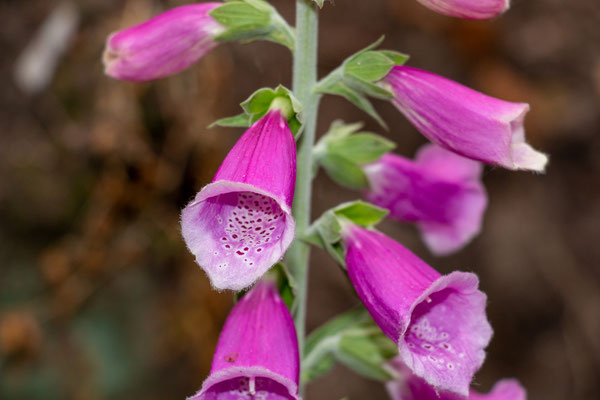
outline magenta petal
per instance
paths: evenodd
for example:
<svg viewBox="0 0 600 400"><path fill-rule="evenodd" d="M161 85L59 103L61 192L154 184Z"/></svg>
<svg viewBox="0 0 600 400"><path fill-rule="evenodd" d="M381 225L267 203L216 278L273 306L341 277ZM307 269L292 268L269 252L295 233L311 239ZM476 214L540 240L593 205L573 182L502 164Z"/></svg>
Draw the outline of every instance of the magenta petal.
<svg viewBox="0 0 600 400"><path fill-rule="evenodd" d="M363 167L370 184L365 196L373 203L390 211L390 217L398 220L417 223L424 240L432 252L439 255L448 254L458 250L468 243L481 229L482 217L487 205L487 198L485 189L480 180L482 168L480 163L463 157L430 143L422 148L414 161L389 153L374 163Z"/></svg>
<svg viewBox="0 0 600 400"><path fill-rule="evenodd" d="M273 111L262 118L244 133L223 162L212 183L204 187L182 213L182 233L188 247L196 257L196 261L207 273L213 286L218 289L240 290L249 286L258 279L281 258L293 240L295 227L291 212L296 170L296 155L293 135L279 111Z"/></svg>
<svg viewBox="0 0 600 400"><path fill-rule="evenodd" d="M210 2L178 7L163 13L141 24L111 34L107 41L104 55L105 73L113 78L132 81L147 81L175 74L185 69L197 61L218 44L212 39L225 29L207 13L222 3Z"/></svg>
<svg viewBox="0 0 600 400"><path fill-rule="evenodd" d="M200 391L190 399L197 400L244 400L248 399L283 400L298 400L299 356L296 332L291 315L272 283L263 281L259 283L237 303L231 312L221 333L213 361L210 376L205 380Z"/></svg>
<svg viewBox="0 0 600 400"><path fill-rule="evenodd" d="M358 294L375 321L385 333L398 344L400 358L416 375L423 378L438 390L450 391L466 396L473 376L483 362L485 355L484 350L491 338L492 332L485 313L486 297L478 288L478 278L472 273L456 272L442 276L403 246L381 233L367 230L354 225L345 225L343 231L348 275Z"/></svg>
<svg viewBox="0 0 600 400"><path fill-rule="evenodd" d="M391 362L389 366L397 372L398 379L389 382L385 385L392 400L464 400L465 397L453 393L440 391L435 389L424 380L418 377L411 372L409 368L404 365L400 359L396 359ZM471 400L526 400L526 392L516 379L504 379L496 383L489 394L481 394L471 389L469 395L466 399Z"/></svg>
<svg viewBox="0 0 600 400"><path fill-rule="evenodd" d="M523 120L529 109L529 104L507 102L485 95L454 82L426 71L404 66L395 66L384 79L385 83L389 84L395 96L393 101L396 106L424 136L436 144L469 158L515 170L520 169L538 171L544 171L547 161L547 156L535 150L525 142Z"/></svg>
<svg viewBox="0 0 600 400"><path fill-rule="evenodd" d="M509 0L417 0L427 7L441 14L468 19L486 19L491 18L500 14L508 9L510 5Z"/></svg>

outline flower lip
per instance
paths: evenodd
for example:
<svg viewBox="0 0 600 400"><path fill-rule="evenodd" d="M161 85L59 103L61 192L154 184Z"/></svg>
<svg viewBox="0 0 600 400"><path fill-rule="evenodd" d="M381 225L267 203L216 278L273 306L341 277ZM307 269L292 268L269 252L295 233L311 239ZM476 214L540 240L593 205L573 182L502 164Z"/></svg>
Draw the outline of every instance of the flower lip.
<svg viewBox="0 0 600 400"><path fill-rule="evenodd" d="M189 249L196 257L197 262L207 273L213 286L219 290L229 289L236 291L241 290L251 285L281 258L293 239L295 231L295 223L292 217L290 208L283 198L279 198L266 191L249 184L224 180L219 180L204 187L184 210L181 218L182 234ZM232 241L228 242L227 228L221 223L228 224L227 217L219 207L220 196L235 195L242 196L252 193L260 195L263 200L275 203L281 211L274 210L276 215L272 218L282 218L271 223L270 231L249 232L244 240L243 232L230 233ZM233 225L242 225L233 229L248 228L243 221L238 224L234 220ZM207 216L219 220L218 224L214 225L214 221L206 220ZM216 204L209 204L211 199L216 199ZM271 232L275 237L269 244ZM202 224L198 224L198 218L203 218ZM212 225L217 226L219 230L211 229ZM251 242L243 242L250 238Z"/></svg>
<svg viewBox="0 0 600 400"><path fill-rule="evenodd" d="M469 386L472 377L482 364L485 357L484 349L491 339L492 329L486 318L480 318L485 312L486 296L478 290L478 279L474 274L462 272L454 272L438 279L414 301L401 328L398 343L399 355L403 362L416 374L438 389L457 393L463 396L468 396ZM455 370L454 375L448 373Z"/></svg>
<svg viewBox="0 0 600 400"><path fill-rule="evenodd" d="M231 397L231 399L240 400L250 400L255 398L254 394L265 392L276 395L278 400L302 400L297 394L298 390L297 384L280 375L262 367L252 366L254 367L233 367L214 372L205 380L200 391L195 395L187 399L190 400L206 400L221 399L218 394L229 394L236 397ZM237 383L233 381L237 379L241 380ZM229 397L225 397L224 400L229 400Z"/></svg>

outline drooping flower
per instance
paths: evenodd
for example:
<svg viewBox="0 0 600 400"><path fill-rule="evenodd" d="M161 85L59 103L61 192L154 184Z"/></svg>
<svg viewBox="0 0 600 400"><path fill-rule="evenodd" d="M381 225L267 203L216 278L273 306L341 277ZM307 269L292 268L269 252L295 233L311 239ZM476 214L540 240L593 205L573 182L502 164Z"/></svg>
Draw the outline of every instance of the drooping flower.
<svg viewBox="0 0 600 400"><path fill-rule="evenodd" d="M398 359L394 359L388 365L395 370L398 376L397 380L386 383L386 387L389 395L392 400L465 400L465 398L453 393L437 391L425 381L415 375ZM485 394L479 393L471 388L467 400L527 400L526 392L516 379L504 379L497 382L489 393Z"/></svg>
<svg viewBox="0 0 600 400"><path fill-rule="evenodd" d="M466 396L473 376L483 363L485 356L485 349L491 338L492 330L485 313L486 296L478 290L478 280L475 274L455 271L444 277L400 244L381 233L367 230L348 222L343 222L342 233L348 275L357 293L375 321L386 335L397 343L400 359L417 375L439 390L447 391Z"/></svg>
<svg viewBox="0 0 600 400"><path fill-rule="evenodd" d="M164 77L175 74L189 67L217 45L213 38L223 32L224 28L208 14L213 9L223 3L216 2L208 2L177 7L154 17L143 23L111 34L107 41L103 58L106 74L117 79L132 81L147 81Z"/></svg>
<svg viewBox="0 0 600 400"><path fill-rule="evenodd" d="M485 189L481 182L482 165L478 162L463 157L433 144L429 144L420 149L414 161L397 155L387 154L376 162L364 166L363 169L368 178L370 188L366 192L366 196L369 201L390 211L390 216L398 220L416 223L426 244L433 253L441 255L453 252L464 246L480 231L482 218L487 202Z"/></svg>
<svg viewBox="0 0 600 400"><path fill-rule="evenodd" d="M200 391L189 400L298 400L299 364L299 353L296 332L292 318L287 308L273 284L267 281L261 281L237 303L228 317L219 339L213 359L210 375L204 382Z"/></svg>
<svg viewBox="0 0 600 400"><path fill-rule="evenodd" d="M476 19L476 20L492 18L506 11L510 6L510 0L416 0L432 10L445 15L469 19Z"/></svg>
<svg viewBox="0 0 600 400"><path fill-rule="evenodd" d="M395 66L382 81L390 87L394 95L393 103L423 135L436 144L469 158L515 170L522 170L544 171L548 158L525 142L524 119L530 107L525 103L514 103L501 100L480 93L452 81L429 72L406 66Z"/></svg>
<svg viewBox="0 0 600 400"><path fill-rule="evenodd" d="M189 249L196 257L196 261L207 273L213 286L218 289L241 290L251 285L281 258L293 240L295 224L291 214L291 206L294 192L296 171L296 154L294 137L282 113L276 109L270 111L247 130L227 155L211 183L203 188L182 212L182 234Z"/></svg>

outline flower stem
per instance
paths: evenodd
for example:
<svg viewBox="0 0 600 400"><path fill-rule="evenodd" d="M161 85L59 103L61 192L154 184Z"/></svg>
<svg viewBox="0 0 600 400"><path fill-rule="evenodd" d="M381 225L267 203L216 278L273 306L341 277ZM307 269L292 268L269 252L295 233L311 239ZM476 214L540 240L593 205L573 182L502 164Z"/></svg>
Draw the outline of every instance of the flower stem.
<svg viewBox="0 0 600 400"><path fill-rule="evenodd" d="M312 0L296 0L296 43L293 68L293 88L294 94L303 106L304 129L299 144L297 163L297 176L295 194L293 206L293 214L296 222L297 236L302 234L310 225L312 180L312 153L315 140L316 123L319 100L320 96L313 91L316 84L317 74L318 8ZM287 263L296 284L296 304L294 318L297 331L300 352L302 356L304 346L308 274L308 266L310 251L309 245L296 239L287 254ZM303 390L301 382L300 392L302 396Z"/></svg>

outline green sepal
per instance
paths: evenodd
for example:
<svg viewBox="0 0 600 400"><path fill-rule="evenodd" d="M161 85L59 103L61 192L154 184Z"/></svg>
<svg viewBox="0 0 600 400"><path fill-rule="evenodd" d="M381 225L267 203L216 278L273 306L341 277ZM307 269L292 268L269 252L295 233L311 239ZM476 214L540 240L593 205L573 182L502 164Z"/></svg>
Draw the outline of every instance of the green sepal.
<svg viewBox="0 0 600 400"><path fill-rule="evenodd" d="M349 188L358 190L367 188L369 184L367 177L360 165L376 161L384 154L390 151L395 147L394 143L380 136L367 132L355 133L361 128L363 124L354 124L346 125L340 121L334 121L330 129L317 144L314 149L315 161L317 165L322 166L328 175L335 181L341 185Z"/></svg>
<svg viewBox="0 0 600 400"><path fill-rule="evenodd" d="M395 378L394 372L386 367L386 363L397 354L397 346L380 331L364 308L358 308L345 313L335 318L316 330L307 338L302 365L301 379L306 383L328 372L333 366L336 360L360 374L370 378L382 381L390 380Z"/></svg>
<svg viewBox="0 0 600 400"><path fill-rule="evenodd" d="M384 382L395 379L396 377L393 371L385 364L398 353L395 344L381 332L379 328L373 324L364 324L361 328L345 332L342 336L336 353L338 361L344 364L355 372L368 378ZM389 351L393 348L393 352Z"/></svg>
<svg viewBox="0 0 600 400"><path fill-rule="evenodd" d="M249 127L263 116L270 110L274 108L278 109L286 116L288 125L297 139L302 129L302 106L289 89L279 85L276 89L267 88L263 88L256 91L246 100L240 104L245 113L239 115L218 120L212 123L210 127L216 126L235 127Z"/></svg>
<svg viewBox="0 0 600 400"><path fill-rule="evenodd" d="M316 90L321 93L336 95L343 97L347 100L366 113L380 124L383 128L387 129L387 125L377 112L370 101L368 99L361 91L354 88L349 85L341 79L329 85L323 87L319 86Z"/></svg>
<svg viewBox="0 0 600 400"><path fill-rule="evenodd" d="M270 4L263 0L230 0L210 11L209 14L218 22L225 27L225 31L214 38L223 41L233 41L242 40L246 41L259 40L269 40L283 45L293 50L295 46L295 32Z"/></svg>
<svg viewBox="0 0 600 400"><path fill-rule="evenodd" d="M394 66L402 65L408 60L408 56L402 53L390 50L375 50L384 40L383 35L375 42L348 58L335 70L317 84L316 91L320 93L324 93L342 96L376 120L381 125L387 129L385 124L366 96L382 99L390 99L395 97L386 85L382 85L380 81L385 77Z"/></svg>
<svg viewBox="0 0 600 400"><path fill-rule="evenodd" d="M344 203L334 208L333 211L336 216L342 217L356 224L367 228L371 228L379 223L388 215L389 211L362 200L358 200L352 202Z"/></svg>
<svg viewBox="0 0 600 400"><path fill-rule="evenodd" d="M329 142L327 148L329 153L338 154L359 164L371 163L378 160L382 156L395 148L395 143L375 134L369 133L358 133L339 140L333 140Z"/></svg>
<svg viewBox="0 0 600 400"><path fill-rule="evenodd" d="M360 166L351 160L346 158L341 155L334 153L328 153L319 159L319 162L331 179L341 185L350 189L359 190L368 188L368 181L366 175L360 167Z"/></svg>
<svg viewBox="0 0 600 400"><path fill-rule="evenodd" d="M324 4L324 1L326 0L312 0L320 7L318 8L322 8Z"/></svg>
<svg viewBox="0 0 600 400"><path fill-rule="evenodd" d="M343 203L323 213L308 229L311 244L321 247L329 253L332 257L341 267L345 269L344 251L341 245L341 240L342 224L348 221L366 228L371 229L385 218L389 211L360 200L351 202ZM320 235L319 239L314 238L315 235Z"/></svg>

